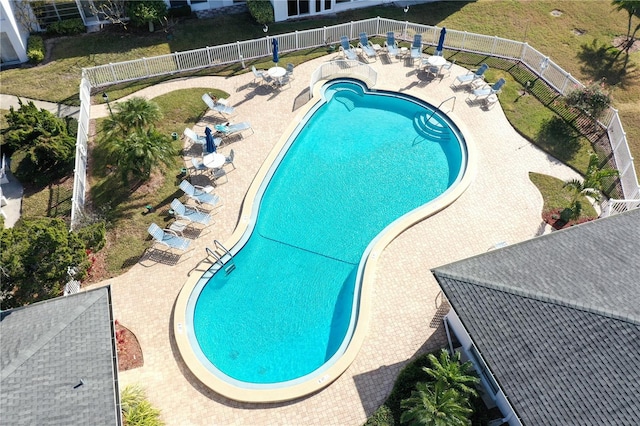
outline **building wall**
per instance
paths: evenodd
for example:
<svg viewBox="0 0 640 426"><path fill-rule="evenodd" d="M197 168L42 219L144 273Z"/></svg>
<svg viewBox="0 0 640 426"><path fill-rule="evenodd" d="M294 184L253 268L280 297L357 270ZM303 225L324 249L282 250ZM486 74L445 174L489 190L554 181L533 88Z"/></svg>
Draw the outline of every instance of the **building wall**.
<svg viewBox="0 0 640 426"><path fill-rule="evenodd" d="M26 52L28 32L21 28L20 24L15 19L12 7L12 2L8 0L0 0L0 51L2 65L22 63L28 60Z"/></svg>

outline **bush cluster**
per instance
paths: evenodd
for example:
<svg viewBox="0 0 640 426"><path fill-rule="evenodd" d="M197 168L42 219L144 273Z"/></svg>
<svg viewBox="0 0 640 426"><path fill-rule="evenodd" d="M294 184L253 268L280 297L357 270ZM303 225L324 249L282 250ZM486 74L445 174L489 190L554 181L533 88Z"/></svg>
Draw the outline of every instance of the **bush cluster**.
<svg viewBox="0 0 640 426"><path fill-rule="evenodd" d="M272 3L267 1L253 0L247 0L246 4L250 13L255 20L260 24L266 24L274 21L274 15Z"/></svg>
<svg viewBox="0 0 640 426"><path fill-rule="evenodd" d="M35 35L31 35L28 39L27 46L27 55L30 61L31 62L37 64L43 61L45 57L45 47L43 37Z"/></svg>
<svg viewBox="0 0 640 426"><path fill-rule="evenodd" d="M74 35L84 33L86 30L85 26L81 18L76 18L65 20L57 21L48 25L46 30L47 34L54 35Z"/></svg>
<svg viewBox="0 0 640 426"><path fill-rule="evenodd" d="M576 108L596 119L600 117L604 111L608 108L611 102L611 98L608 92L605 90L604 83L592 83L585 87L579 87L568 93L565 97L565 101L569 107Z"/></svg>

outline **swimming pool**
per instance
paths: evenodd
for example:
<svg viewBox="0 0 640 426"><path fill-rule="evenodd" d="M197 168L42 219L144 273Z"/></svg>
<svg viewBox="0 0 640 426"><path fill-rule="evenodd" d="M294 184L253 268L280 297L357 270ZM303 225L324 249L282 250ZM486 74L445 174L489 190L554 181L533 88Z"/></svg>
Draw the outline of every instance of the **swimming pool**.
<svg viewBox="0 0 640 426"><path fill-rule="evenodd" d="M370 92L361 84L353 82L331 82L323 90L323 100L312 108L284 144L260 183L246 232L233 249L235 269L230 273L212 271L199 280L188 296L184 328L196 358L208 372L228 385L245 390L270 390L287 388L311 381L320 386L336 378L328 373L348 349L358 323L361 304L363 271L372 248L388 228L402 217L447 193L462 177L466 161L466 150L462 136L448 120L417 99L388 92Z"/></svg>

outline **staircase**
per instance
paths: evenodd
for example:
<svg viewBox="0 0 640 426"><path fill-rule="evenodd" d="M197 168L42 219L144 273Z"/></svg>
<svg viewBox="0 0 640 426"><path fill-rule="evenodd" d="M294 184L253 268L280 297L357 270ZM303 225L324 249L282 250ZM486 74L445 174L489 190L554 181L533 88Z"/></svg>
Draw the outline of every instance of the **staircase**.
<svg viewBox="0 0 640 426"><path fill-rule="evenodd" d="M414 126L419 134L420 134L426 139L430 141L442 143L443 142L447 142L451 140L451 133L448 127L438 120L434 115L429 112L418 112L414 117Z"/></svg>

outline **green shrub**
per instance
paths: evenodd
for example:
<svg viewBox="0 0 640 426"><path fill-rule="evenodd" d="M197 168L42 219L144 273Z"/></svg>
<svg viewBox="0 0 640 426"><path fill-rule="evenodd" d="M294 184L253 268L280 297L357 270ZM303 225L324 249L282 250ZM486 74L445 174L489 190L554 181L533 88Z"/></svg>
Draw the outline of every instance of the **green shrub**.
<svg viewBox="0 0 640 426"><path fill-rule="evenodd" d="M596 119L598 119L609 106L611 102L611 98L608 92L605 90L604 83L592 83L587 86L574 89L565 96L565 101L569 107L576 108Z"/></svg>
<svg viewBox="0 0 640 426"><path fill-rule="evenodd" d="M85 226L77 230L76 232L79 237L84 243L86 249L95 252L97 252L103 248L106 242L106 226L104 221L100 221L95 223Z"/></svg>
<svg viewBox="0 0 640 426"><path fill-rule="evenodd" d="M167 14L167 7L163 0L145 0L139 1L127 2L126 10L127 16L131 19L131 23L135 26L141 27L162 20ZM152 25L149 26L150 30L152 29Z"/></svg>
<svg viewBox="0 0 640 426"><path fill-rule="evenodd" d="M72 19L57 21L52 23L47 26L47 34L56 35L73 35L80 34L85 32L85 26L81 18Z"/></svg>
<svg viewBox="0 0 640 426"><path fill-rule="evenodd" d="M167 16L170 18L189 17L191 16L192 10L191 12L191 7L188 5L184 5L182 6L169 8L167 12Z"/></svg>
<svg viewBox="0 0 640 426"><path fill-rule="evenodd" d="M274 16L273 7L270 1L254 0L247 0L246 4L250 13L255 20L260 24L266 24L274 21Z"/></svg>
<svg viewBox="0 0 640 426"><path fill-rule="evenodd" d="M151 405L147 399L144 391L139 385L131 385L123 388L121 395L121 408L123 413L124 423L128 426L160 426L165 424L160 419L160 411Z"/></svg>
<svg viewBox="0 0 640 426"><path fill-rule="evenodd" d="M31 62L37 64L43 61L45 57L45 48L43 38L40 36L32 35L28 37L27 48L27 55L30 61Z"/></svg>
<svg viewBox="0 0 640 426"><path fill-rule="evenodd" d="M394 421L393 414L390 408L386 405L382 405L374 412L372 416L368 418L364 425L365 426L394 426L395 422Z"/></svg>

